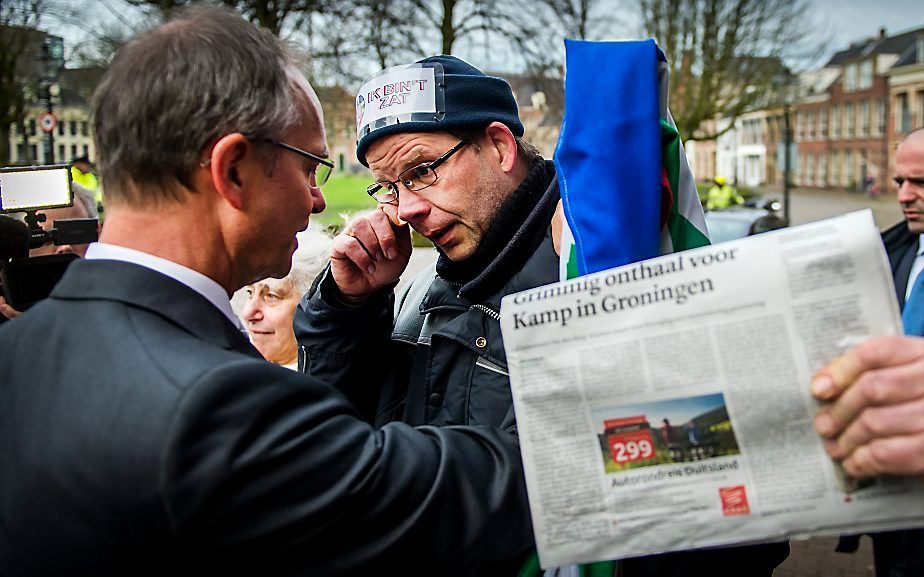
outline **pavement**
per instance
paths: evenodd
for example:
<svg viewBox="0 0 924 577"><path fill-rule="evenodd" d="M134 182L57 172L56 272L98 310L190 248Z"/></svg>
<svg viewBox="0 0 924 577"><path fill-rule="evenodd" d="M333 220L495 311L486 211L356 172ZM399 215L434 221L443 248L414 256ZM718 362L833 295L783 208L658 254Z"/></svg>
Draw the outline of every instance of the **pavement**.
<svg viewBox="0 0 924 577"><path fill-rule="evenodd" d="M894 194L885 194L875 198L870 198L863 193L829 190L799 188L791 190L790 201L790 215L793 226L824 219L868 208L872 210L874 219L878 227L882 230L902 220L902 212ZM783 192L778 189L758 189L764 198L783 201Z"/></svg>

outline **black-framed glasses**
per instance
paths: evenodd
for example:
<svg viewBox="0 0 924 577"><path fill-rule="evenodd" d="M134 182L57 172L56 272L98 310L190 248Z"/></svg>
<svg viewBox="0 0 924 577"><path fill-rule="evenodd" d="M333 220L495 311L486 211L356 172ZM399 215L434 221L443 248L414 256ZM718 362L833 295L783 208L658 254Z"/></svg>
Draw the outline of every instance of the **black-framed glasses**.
<svg viewBox="0 0 924 577"><path fill-rule="evenodd" d="M398 190L398 183L403 184L409 191L418 191L433 185L438 180L437 168L444 163L456 152L469 143L468 139L463 139L445 153L433 161L424 163L406 170L401 173L396 181L382 180L371 184L367 189L367 193L379 203L387 204L397 201L399 195Z"/></svg>
<svg viewBox="0 0 924 577"><path fill-rule="evenodd" d="M263 141L286 150L300 155L315 161L318 163L309 176L312 186L316 188L320 188L327 182L330 177L334 167L334 163L330 160L286 143L273 139L266 138Z"/></svg>

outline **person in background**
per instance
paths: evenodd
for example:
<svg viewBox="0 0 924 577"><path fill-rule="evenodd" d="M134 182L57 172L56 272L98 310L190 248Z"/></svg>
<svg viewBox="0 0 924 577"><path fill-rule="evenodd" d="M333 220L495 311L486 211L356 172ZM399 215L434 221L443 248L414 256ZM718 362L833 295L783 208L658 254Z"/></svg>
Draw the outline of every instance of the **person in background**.
<svg viewBox="0 0 924 577"><path fill-rule="evenodd" d="M97 207L97 213L101 210L103 200L102 195L102 189L93 164L87 156L81 156L72 160L70 166L70 170L72 181L82 187L90 193Z"/></svg>
<svg viewBox="0 0 924 577"><path fill-rule="evenodd" d="M328 264L331 240L325 233L309 229L297 235L298 247L293 255L292 268L288 275L282 279L266 278L246 286L243 290L246 294L246 301L240 314L254 346L267 360L294 370L304 372L306 364L305 349L297 344L293 328L293 319L296 307L303 294L307 292L314 278Z"/></svg>
<svg viewBox="0 0 924 577"><path fill-rule="evenodd" d="M707 196L706 210L721 210L744 203L744 199L740 196L735 188L727 183L725 177L716 175L713 180L714 184L709 190Z"/></svg>

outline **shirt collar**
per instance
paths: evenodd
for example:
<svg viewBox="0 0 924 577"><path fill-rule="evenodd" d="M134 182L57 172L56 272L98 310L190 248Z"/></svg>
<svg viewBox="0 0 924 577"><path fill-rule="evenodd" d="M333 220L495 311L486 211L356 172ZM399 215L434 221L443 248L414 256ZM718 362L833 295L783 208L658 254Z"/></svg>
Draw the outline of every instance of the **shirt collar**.
<svg viewBox="0 0 924 577"><path fill-rule="evenodd" d="M89 246L85 258L92 260L112 260L132 263L155 271L165 275L185 285L200 294L216 307L223 314L241 331L245 330L239 318L233 311L227 294L223 288L212 279L194 270L169 260L140 251L121 246L96 241Z"/></svg>

